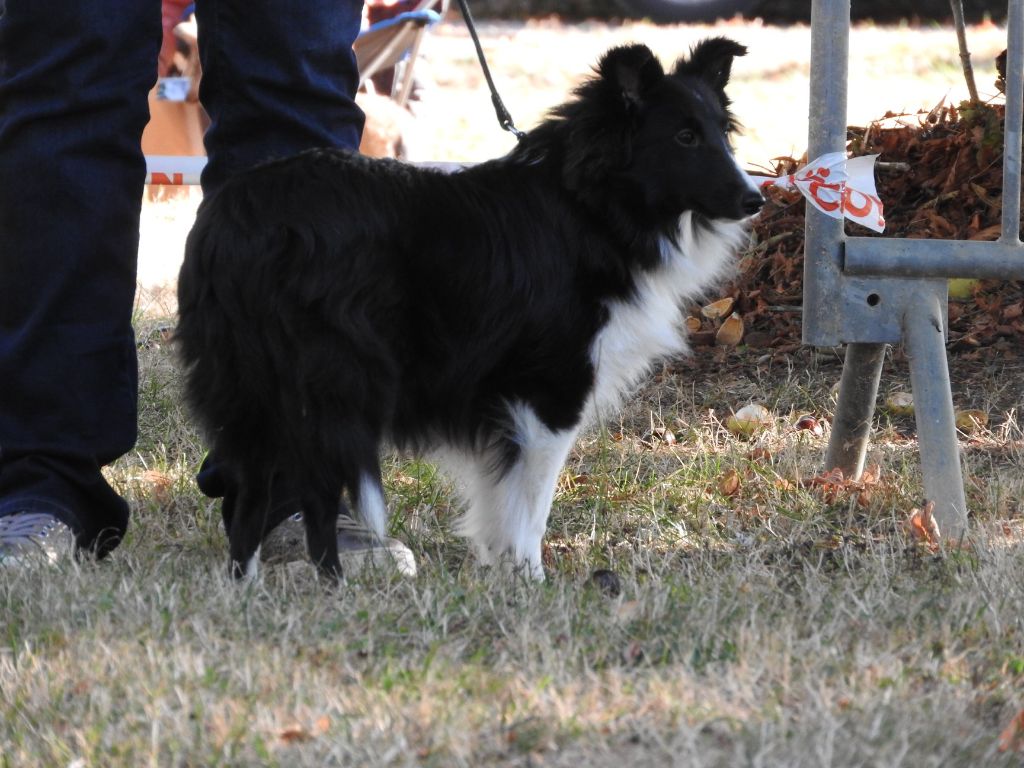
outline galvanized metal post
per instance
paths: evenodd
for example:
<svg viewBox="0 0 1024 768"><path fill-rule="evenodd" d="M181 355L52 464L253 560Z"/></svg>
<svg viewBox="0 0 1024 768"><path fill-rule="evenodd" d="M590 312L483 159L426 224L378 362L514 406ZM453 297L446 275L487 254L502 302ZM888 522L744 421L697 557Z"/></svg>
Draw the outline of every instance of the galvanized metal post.
<svg viewBox="0 0 1024 768"><path fill-rule="evenodd" d="M812 18L809 157L818 157L828 152L845 151L847 128L847 95L850 0L812 3ZM862 473L885 351L885 345L853 343L847 347L843 373L826 463L827 468L840 468L847 477L857 478ZM841 314L837 310L842 289L843 222L826 216L807 205L805 236L803 343L830 347L840 342Z"/></svg>
<svg viewBox="0 0 1024 768"><path fill-rule="evenodd" d="M966 531L967 514L945 345L944 309L933 293L922 291L919 301L911 303L903 318L904 344L909 362L923 478L925 500L935 503L933 514L944 540L957 542Z"/></svg>
<svg viewBox="0 0 1024 768"><path fill-rule="evenodd" d="M839 468L847 478L858 479L863 469L885 354L885 344L851 343L847 346L840 386L826 458L826 468Z"/></svg>
<svg viewBox="0 0 1024 768"><path fill-rule="evenodd" d="M884 344L866 344L854 343L847 346L836 411L834 416L830 441L825 461L826 469L840 468L846 477L859 478L863 470L886 347Z"/></svg>
<svg viewBox="0 0 1024 768"><path fill-rule="evenodd" d="M1008 47L1005 86L1006 105L1004 123L1004 183L1002 201L1002 231L1000 242L1016 245L1020 243L1021 211L1020 204L1021 182L1022 123L1024 112L1024 2L1020 0L1011 0L1008 7L1007 31Z"/></svg>
<svg viewBox="0 0 1024 768"><path fill-rule="evenodd" d="M813 159L829 152L844 151L846 146L848 51L850 0L818 0L812 4L811 22L812 26L808 156ZM808 204L805 219L805 251L802 335L804 344L819 346L833 346L839 343L840 317L836 307L841 288L843 221L828 217Z"/></svg>
<svg viewBox="0 0 1024 768"><path fill-rule="evenodd" d="M807 211L803 340L820 347L849 341L827 460L829 468L837 467L854 478L862 471L886 344L903 342L909 358L926 501L935 503L934 515L946 540L957 541L966 531L967 513L946 353L946 276L1013 278L1024 275L1024 246L1020 241L1022 125L1024 118L1024 0L1009 0L1002 230L999 242L940 241L845 237L841 223L812 210ZM849 0L812 0L811 157L845 149L849 19Z"/></svg>

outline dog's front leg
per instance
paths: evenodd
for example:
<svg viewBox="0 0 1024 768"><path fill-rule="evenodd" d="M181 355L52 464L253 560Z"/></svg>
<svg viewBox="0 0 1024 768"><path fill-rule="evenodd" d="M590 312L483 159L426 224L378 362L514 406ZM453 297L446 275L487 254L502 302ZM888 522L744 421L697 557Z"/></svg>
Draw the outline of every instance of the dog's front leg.
<svg viewBox="0 0 1024 768"><path fill-rule="evenodd" d="M260 544L271 501L269 476L271 472L265 472L262 478L258 473L247 473L237 488L232 487L225 495L222 505L222 512L229 541L229 551L230 555L229 572L234 579L249 581L254 580L258 574Z"/></svg>
<svg viewBox="0 0 1024 768"><path fill-rule="evenodd" d="M497 458L493 449L472 459L469 473L462 467L468 499L468 510L459 523L459 532L472 540L478 556L484 564L499 564L525 573L539 581L544 579L542 560L542 541L560 473L577 434L577 429L554 431L547 428L527 406L512 409L514 431L509 437L514 445L514 460L495 470Z"/></svg>

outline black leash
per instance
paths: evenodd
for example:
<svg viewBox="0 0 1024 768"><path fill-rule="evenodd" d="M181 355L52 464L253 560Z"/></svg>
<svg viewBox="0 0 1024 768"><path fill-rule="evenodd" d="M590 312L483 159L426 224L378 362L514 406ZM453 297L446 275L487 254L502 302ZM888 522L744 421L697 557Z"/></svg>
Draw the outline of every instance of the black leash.
<svg viewBox="0 0 1024 768"><path fill-rule="evenodd" d="M492 101L498 121L502 129L512 133L519 141L526 135L516 127L509 112L503 103L498 93L487 64L477 33L475 25L466 0L458 0L459 7L476 50L479 61L491 94Z"/></svg>

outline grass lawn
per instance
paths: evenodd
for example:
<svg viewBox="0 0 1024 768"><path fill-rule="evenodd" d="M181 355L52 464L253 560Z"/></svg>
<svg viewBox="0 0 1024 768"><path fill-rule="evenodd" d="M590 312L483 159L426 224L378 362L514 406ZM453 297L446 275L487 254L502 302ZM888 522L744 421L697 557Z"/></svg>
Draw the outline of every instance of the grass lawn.
<svg viewBox="0 0 1024 768"><path fill-rule="evenodd" d="M328 590L305 561L269 568L247 587L230 583L219 511L193 484L204 449L181 406L179 374L166 330L174 324L172 292L154 283L139 290L140 438L136 449L107 470L110 480L134 507L129 536L107 561L4 574L0 584L0 766L303 766L1020 766L1023 745L1007 728L1024 706L1024 437L1018 422L1024 368L1018 355L995 355L957 371L957 406L985 409L989 425L962 438L972 525L963 546L932 548L910 536L905 523L922 500L913 422L879 412L870 450L868 482L826 484L810 480L820 472L840 367L836 354L804 350L773 358L750 351L699 350L696 359L661 366L618 418L581 438L562 476L545 546L546 583L538 585L480 569L450 528L458 510L451 486L430 464L392 455L385 460L393 533L413 546L421 571L414 581L371 571ZM731 411L755 400L775 414L772 426L751 438L734 437L723 425ZM174 209L148 205L149 234L187 231L187 200ZM910 384L897 350L888 361L880 398ZM792 426L800 414L812 414L824 425L821 435ZM796 45L791 29L773 43L787 58ZM434 73L456 66L435 52ZM767 30L741 28L750 45ZM586 30L573 29L564 38L577 43ZM670 31L649 30L664 46Z"/></svg>
<svg viewBox="0 0 1024 768"><path fill-rule="evenodd" d="M562 477L545 551L548 581L540 586L480 570L449 528L457 509L449 486L429 465L393 456L386 462L395 533L414 546L421 572L413 582L371 572L329 591L305 562L270 569L251 587L229 583L218 510L191 483L203 450L179 405L178 374L158 321L141 321L142 433L137 450L110 469L111 480L134 504L133 526L125 543L106 562L8 575L0 586L4 609L0 678L5 716L0 724L0 750L6 765L617 765L1019 765L1020 754L998 752L1000 732L1024 704L1024 571L1022 439L1012 411L992 413L993 429L964 441L973 522L969 547L936 553L909 538L903 525L918 500L916 445L903 424L881 416L868 463L877 466L875 484L822 488L800 481L816 474L827 437L789 426L799 412L827 418L832 405L826 384L839 370L806 354L805 365L773 369L739 353L723 355L704 371L664 369L616 422L581 439ZM751 440L733 437L720 424L729 410L755 397L779 415L775 426ZM591 576L598 569L614 572L617 590Z"/></svg>

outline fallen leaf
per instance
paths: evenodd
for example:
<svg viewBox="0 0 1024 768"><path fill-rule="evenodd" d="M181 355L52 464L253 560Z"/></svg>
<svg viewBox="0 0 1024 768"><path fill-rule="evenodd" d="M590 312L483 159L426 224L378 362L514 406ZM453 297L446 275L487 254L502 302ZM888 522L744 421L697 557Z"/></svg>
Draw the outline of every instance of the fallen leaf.
<svg viewBox="0 0 1024 768"><path fill-rule="evenodd" d="M913 538L927 545L931 551L938 551L940 536L939 527L933 516L934 501L927 501L921 509L913 509L907 524L908 529Z"/></svg>
<svg viewBox="0 0 1024 768"><path fill-rule="evenodd" d="M280 740L287 744L299 743L309 741L313 739L313 735L306 729L299 725L292 725L283 729L278 735Z"/></svg>
<svg viewBox="0 0 1024 768"><path fill-rule="evenodd" d="M715 336L715 343L721 346L735 347L739 344L743 337L744 331L744 324L741 316L734 312L722 323Z"/></svg>
<svg viewBox="0 0 1024 768"><path fill-rule="evenodd" d="M823 429L816 418L809 414L805 414L798 417L794 424L795 429L799 431L809 431L816 436L821 436L823 433Z"/></svg>
<svg viewBox="0 0 1024 768"><path fill-rule="evenodd" d="M844 473L840 468L836 467L811 478L808 482L811 485L844 484L846 480Z"/></svg>
<svg viewBox="0 0 1024 768"><path fill-rule="evenodd" d="M946 98L948 95L947 93L928 113L926 117L927 122L931 124L938 122L941 114L946 105Z"/></svg>
<svg viewBox="0 0 1024 768"><path fill-rule="evenodd" d="M999 736L999 751L1003 752L1014 751L1024 751L1024 709L1020 709Z"/></svg>
<svg viewBox="0 0 1024 768"><path fill-rule="evenodd" d="M701 347L712 346L715 342L715 333L712 331L698 331L690 334L688 341L692 347Z"/></svg>
<svg viewBox="0 0 1024 768"><path fill-rule="evenodd" d="M726 297L718 300L707 305L701 309L701 314L708 319L719 319L728 316L732 310L734 305L734 299L730 297Z"/></svg>
<svg viewBox="0 0 1024 768"><path fill-rule="evenodd" d="M748 437L761 431L772 425L774 421L772 413L763 405L756 403L751 403L739 409L726 420L726 427L733 435Z"/></svg>
<svg viewBox="0 0 1024 768"><path fill-rule="evenodd" d="M801 484L805 487L819 490L826 502L831 503L835 501L838 496L839 490L845 486L846 479L842 470L838 468L835 468L803 480Z"/></svg>
<svg viewBox="0 0 1024 768"><path fill-rule="evenodd" d="M955 412L955 424L958 429L969 434L979 431L987 426L988 422L988 414L983 410L970 409Z"/></svg>
<svg viewBox="0 0 1024 768"><path fill-rule="evenodd" d="M981 346L981 342L975 337L969 334L963 336L957 341L957 345L959 346L976 348Z"/></svg>
<svg viewBox="0 0 1024 768"><path fill-rule="evenodd" d="M722 474L718 481L718 489L724 496L731 497L738 493L741 483L740 474L734 469L729 469Z"/></svg>
<svg viewBox="0 0 1024 768"><path fill-rule="evenodd" d="M881 470L876 466L871 466L864 470L859 479L847 478L840 468L835 468L812 477L802 480L801 486L817 490L827 502L832 503L838 499L841 491L845 492L856 499L857 503L862 506L866 506L870 503L873 496L873 488L878 482Z"/></svg>
<svg viewBox="0 0 1024 768"><path fill-rule="evenodd" d="M691 333L696 332L700 330L702 324L700 319L696 317L692 316L687 316L685 320L685 324L687 331Z"/></svg>
<svg viewBox="0 0 1024 768"><path fill-rule="evenodd" d="M173 479L166 473L159 470L146 470L141 474L140 479L147 485L152 496L158 503L165 504L169 502L171 498L171 489L173 485Z"/></svg>
<svg viewBox="0 0 1024 768"><path fill-rule="evenodd" d="M877 484L881 475L881 467L878 465L870 465L863 470L859 479L860 482L865 485L870 485Z"/></svg>
<svg viewBox="0 0 1024 768"><path fill-rule="evenodd" d="M1021 317L1024 313L1024 301L1019 301L1004 307L1002 314L1004 319L1009 320Z"/></svg>
<svg viewBox="0 0 1024 768"><path fill-rule="evenodd" d="M762 445L758 445L751 449L747 454L747 458L753 461L771 462L773 458L773 455L769 449Z"/></svg>
<svg viewBox="0 0 1024 768"><path fill-rule="evenodd" d="M905 392L894 392L886 400L885 407L891 414L900 416L913 415L914 411L914 403L912 394Z"/></svg>
<svg viewBox="0 0 1024 768"><path fill-rule="evenodd" d="M1001 224L994 224L980 230L969 237L970 240L977 241L992 241L998 239L1002 232ZM978 280L973 280L975 284Z"/></svg>

